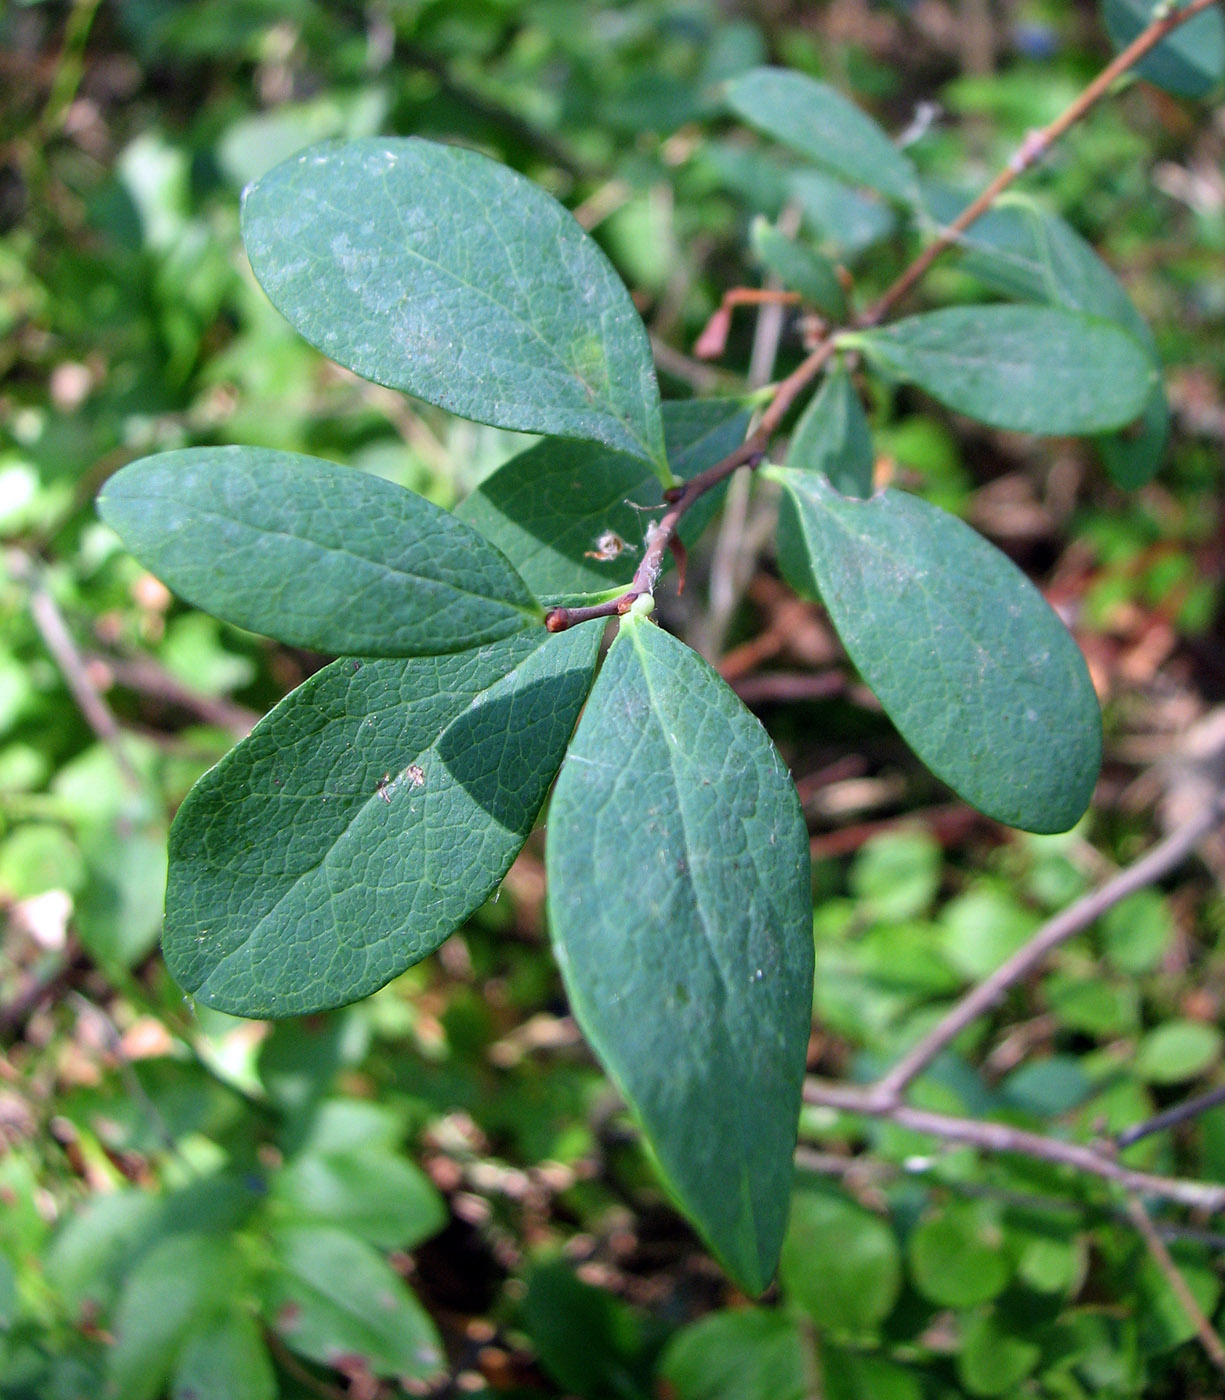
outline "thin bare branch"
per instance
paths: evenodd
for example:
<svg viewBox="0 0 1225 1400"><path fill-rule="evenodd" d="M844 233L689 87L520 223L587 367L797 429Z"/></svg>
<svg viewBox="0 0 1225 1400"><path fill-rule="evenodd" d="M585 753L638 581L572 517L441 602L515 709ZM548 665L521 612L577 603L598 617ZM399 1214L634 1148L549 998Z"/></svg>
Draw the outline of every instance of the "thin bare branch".
<svg viewBox="0 0 1225 1400"><path fill-rule="evenodd" d="M1177 1264L1153 1223L1143 1202L1130 1192L1127 1197L1128 1214L1145 1244L1151 1257L1166 1279L1184 1311L1191 1322L1205 1352L1218 1370L1225 1376L1225 1346L1200 1307Z"/></svg>
<svg viewBox="0 0 1225 1400"><path fill-rule="evenodd" d="M996 1122L962 1118L920 1109L898 1103L883 1103L872 1086L859 1088L810 1079L804 1085L804 1099L808 1104L880 1119L945 1140L959 1142L991 1153L1020 1155L1066 1167L1106 1180L1139 1194L1155 1196L1212 1213L1225 1212L1225 1185L1162 1176L1125 1167L1097 1148L1065 1141Z"/></svg>
<svg viewBox="0 0 1225 1400"><path fill-rule="evenodd" d="M1203 839L1225 819L1225 795L1221 796L1130 866L1044 924L1031 940L982 982L978 984L872 1087L871 1092L882 1107L896 1103L908 1087L962 1031L997 1005L1008 991L1043 963L1049 954L1128 896L1152 884L1180 865Z"/></svg>
<svg viewBox="0 0 1225 1400"><path fill-rule="evenodd" d="M1127 1129L1117 1135L1115 1139L1116 1150L1121 1151L1146 1137L1193 1120L1213 1108L1225 1103L1225 1087L1219 1087L1188 1100Z"/></svg>

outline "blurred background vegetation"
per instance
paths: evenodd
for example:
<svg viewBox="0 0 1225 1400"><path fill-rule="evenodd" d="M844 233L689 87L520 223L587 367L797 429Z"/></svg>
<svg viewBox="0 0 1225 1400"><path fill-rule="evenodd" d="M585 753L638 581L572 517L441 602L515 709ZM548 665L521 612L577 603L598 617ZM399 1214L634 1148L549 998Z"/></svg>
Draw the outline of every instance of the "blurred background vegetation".
<svg viewBox="0 0 1225 1400"><path fill-rule="evenodd" d="M787 317L738 312L726 358L713 368L689 357L693 341L729 286L762 284L747 237L755 213L799 222L873 293L903 266L915 237L836 181L802 178L721 114L718 82L766 59L826 77L901 133L926 174L973 191L1086 83L1112 52L1095 4L1029 0L570 2L566 0L11 0L0 8L0 819L0 1394L13 1397L535 1395L696 1400L906 1400L946 1396L1211 1396L1222 1387L1184 1306L1109 1189L1046 1165L941 1148L911 1132L809 1109L782 1282L759 1308L736 1296L663 1197L620 1107L568 1018L542 924L542 847L534 837L498 897L431 958L358 1007L276 1026L234 1020L187 1003L156 957L168 821L191 783L320 661L187 610L122 552L91 506L102 481L126 461L166 447L241 442L311 453L376 473L451 506L526 440L457 420L341 372L295 336L254 285L237 236L241 187L305 143L382 131L477 145L545 185L595 234L628 283L655 339L665 397L737 391L799 361L802 335ZM772 566L765 493L733 495L668 620L715 660L769 727L795 772L813 835L817 985L811 1068L831 1077L870 1075L1066 903L1142 850L1218 783L1223 711L1221 459L1225 433L1225 111L1138 83L1094 112L1025 184L1102 251L1151 325L1167 369L1175 432L1161 475L1133 495L1112 486L1084 444L994 434L901 390L870 404L884 473L969 519L1035 576L1085 647L1106 713L1107 762L1092 814L1066 838L1025 838L956 805L908 755L850 671L818 609L791 599ZM1201 862L1115 910L963 1038L918 1085L917 1103L1082 1139L1120 1131L1221 1078L1225 846L1207 845ZM1132 1165L1225 1182L1225 1107L1124 1151ZM1221 1301L1221 1222L1155 1210L1188 1288L1210 1319ZM923 287L933 301L973 286L949 261Z"/></svg>

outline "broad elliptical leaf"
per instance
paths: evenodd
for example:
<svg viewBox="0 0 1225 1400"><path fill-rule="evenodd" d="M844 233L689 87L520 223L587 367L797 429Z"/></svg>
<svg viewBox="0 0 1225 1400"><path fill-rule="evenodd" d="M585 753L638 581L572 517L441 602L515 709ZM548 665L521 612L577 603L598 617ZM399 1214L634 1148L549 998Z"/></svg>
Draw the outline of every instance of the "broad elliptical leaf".
<svg viewBox="0 0 1225 1400"><path fill-rule="evenodd" d="M405 391L466 418L517 430L596 441L643 458L669 486L658 391L647 334L628 292L600 248L561 205L525 177L475 151L421 140L379 137L314 146L276 167L247 190L243 201L242 234L254 273L274 304L304 337L337 362L370 380Z"/></svg>
<svg viewBox="0 0 1225 1400"><path fill-rule="evenodd" d="M100 497L99 511L137 558L176 593L219 618L288 643L324 652L382 656L422 656L467 649L540 625L544 613L506 558L474 530L431 502L386 480L311 457L248 446L175 450L130 464L109 480Z"/></svg>
<svg viewBox="0 0 1225 1400"><path fill-rule="evenodd" d="M711 668L690 649L641 617L626 618L605 662L558 780L550 808L547 851L549 916L553 941L575 1017L633 1111L675 1198L731 1273L752 1293L761 1293L774 1273L785 1225L811 1010L813 956L808 838L791 778L765 732Z"/></svg>
<svg viewBox="0 0 1225 1400"><path fill-rule="evenodd" d="M554 636L539 628L478 649L410 660L338 660L298 687L190 791L172 826L163 952L179 985L205 1003L240 1016L293 1016L345 1004L367 995L437 948L497 887L529 833L558 768L591 681L601 629L597 622Z"/></svg>
<svg viewBox="0 0 1225 1400"><path fill-rule="evenodd" d="M1025 575L1006 557L963 522L914 496L889 489L863 501L841 495L817 473L771 467L770 476L786 487L779 539L780 564L796 591L822 601L856 666L908 743L933 772L975 807L1001 822L1041 833L1067 830L1081 816L1092 795L1101 760L1101 715L1084 659L1067 629Z"/></svg>

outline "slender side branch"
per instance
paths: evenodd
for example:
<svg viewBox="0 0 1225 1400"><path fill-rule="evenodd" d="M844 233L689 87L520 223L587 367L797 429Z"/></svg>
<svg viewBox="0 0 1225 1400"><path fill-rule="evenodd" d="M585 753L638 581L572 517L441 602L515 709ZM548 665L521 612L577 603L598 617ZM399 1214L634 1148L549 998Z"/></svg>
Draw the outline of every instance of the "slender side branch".
<svg viewBox="0 0 1225 1400"><path fill-rule="evenodd" d="M1164 1198L1191 1208L1216 1213L1225 1210L1225 1185L1162 1176L1125 1167L1103 1151L999 1123L958 1117L881 1101L873 1087L857 1088L809 1079L804 1085L804 1099L808 1104L886 1120L904 1128L1000 1154L1016 1154L1071 1168L1116 1184L1132 1192Z"/></svg>
<svg viewBox="0 0 1225 1400"><path fill-rule="evenodd" d="M1107 93L1112 84L1174 30L1219 0L1192 0L1188 5L1153 21L1135 40L1119 53L1053 123L1031 133L1011 161L950 226L910 264L876 302L852 321L856 329L877 325L925 274L930 267L1016 178L1036 162ZM698 498L743 465L756 465L762 460L772 438L798 395L815 379L835 350L837 331L832 330L790 376L780 382L756 429L742 445L720 462L668 493L669 509L648 535L646 552L628 590L618 598L588 607L555 608L545 620L550 631L558 632L590 619L623 615L637 598L652 591L661 570L663 557L683 515ZM764 300L773 293L728 293L741 299ZM730 315L730 306L722 305L718 314Z"/></svg>
<svg viewBox="0 0 1225 1400"><path fill-rule="evenodd" d="M996 1006L1013 986L1030 974L1053 951L1128 896L1152 884L1182 863L1201 840L1225 820L1225 795L1221 795L1129 867L1049 920L1034 937L981 983L976 986L871 1088L871 1096L883 1109L897 1103L907 1088L964 1029Z"/></svg>
<svg viewBox="0 0 1225 1400"><path fill-rule="evenodd" d="M756 428L742 444L723 459L665 494L669 505L661 519L648 528L646 546L642 559L626 592L618 597L599 604L582 607L556 608L545 618L549 631L558 632L594 618L618 616L627 612L636 599L652 592L662 570L664 556L684 515L698 499L744 465L756 466L762 459L769 443L795 399L819 373L835 350L835 342L831 339L825 341L780 383Z"/></svg>
<svg viewBox="0 0 1225 1400"><path fill-rule="evenodd" d="M1192 1324L1206 1354L1219 1371L1225 1374L1225 1346L1198 1303L1178 1266L1140 1199L1132 1193L1128 1193L1127 1200L1128 1215L1142 1239L1151 1257L1164 1276L1188 1319Z"/></svg>
<svg viewBox="0 0 1225 1400"><path fill-rule="evenodd" d="M1220 0L1194 0L1189 4L1154 21L1114 58L1060 115L1046 127L1031 131L1007 165L939 236L899 276L873 304L855 320L859 329L878 325L910 291L931 267L1016 179L1043 158L1051 148L1105 96L1113 84L1174 30Z"/></svg>
<svg viewBox="0 0 1225 1400"><path fill-rule="evenodd" d="M28 603L32 619L81 713L96 736L111 752L123 780L135 791L140 791L143 785L126 752L118 723L90 678L57 603L38 578L30 561Z"/></svg>
<svg viewBox="0 0 1225 1400"><path fill-rule="evenodd" d="M1117 1134L1115 1141L1116 1150L1121 1151L1148 1136L1175 1127L1200 1116L1211 1109L1225 1103L1225 1087L1218 1087L1190 1099L1141 1122Z"/></svg>

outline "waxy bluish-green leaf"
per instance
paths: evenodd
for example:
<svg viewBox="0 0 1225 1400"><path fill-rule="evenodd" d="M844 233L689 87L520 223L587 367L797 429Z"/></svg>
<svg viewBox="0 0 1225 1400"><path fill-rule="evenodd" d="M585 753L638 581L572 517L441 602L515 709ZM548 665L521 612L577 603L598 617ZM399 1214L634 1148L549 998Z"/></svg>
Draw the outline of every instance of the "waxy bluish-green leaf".
<svg viewBox="0 0 1225 1400"><path fill-rule="evenodd" d="M208 1004L242 1016L287 1016L339 1005L370 993L434 949L494 891L531 829L588 691L601 629L597 622L554 636L541 629L470 651L412 660L336 661L291 693L190 792L172 826L164 950L171 972L184 988Z"/></svg>
<svg viewBox="0 0 1225 1400"><path fill-rule="evenodd" d="M573 597L628 585L641 558L647 524L659 518L663 497L660 481L638 458L592 445L549 440L527 450L495 471L458 508L455 514L481 532L511 560L529 587L540 597ZM675 477L685 480L721 459L743 443L750 411L735 400L693 400L663 404L669 464ZM719 498L712 491L682 521L682 539L696 538L706 526Z"/></svg>
<svg viewBox="0 0 1225 1400"><path fill-rule="evenodd" d="M288 643L324 651L388 656L435 655L501 639L541 623L542 611L508 561L481 536L440 507L383 479L314 458L248 446L175 450L128 465L109 480L99 499L100 512L139 561L189 602L225 620Z"/></svg>
<svg viewBox="0 0 1225 1400"><path fill-rule="evenodd" d="M320 1226L278 1227L271 1239L275 1267L268 1273L267 1302L282 1340L295 1352L327 1366L346 1354L360 1357L373 1375L402 1377L420 1381L437 1380L445 1358L441 1343L431 1319L397 1273L369 1245L341 1231Z"/></svg>
<svg viewBox="0 0 1225 1400"><path fill-rule="evenodd" d="M853 661L911 747L933 772L973 805L1001 822L1039 832L1063 831L1075 823L1090 800L1101 760L1100 712L1083 657L1063 624L1016 566L963 522L914 496L888 489L866 501L841 496L817 474L775 468L769 473L786 487L779 537L780 563L795 589L823 601Z"/></svg>
<svg viewBox="0 0 1225 1400"><path fill-rule="evenodd" d="M773 1273L784 1229L810 1016L813 955L807 836L792 782L766 733L709 666L687 647L642 618L626 620L606 660L564 765L550 808L547 855L550 925L574 1015L636 1116L675 1197L731 1273L752 1293L761 1292Z"/></svg>
<svg viewBox="0 0 1225 1400"><path fill-rule="evenodd" d="M1046 306L985 305L950 308L910 317L884 328L844 335L843 342L861 349L878 370L918 385L952 409L1000 428L1044 434L1091 434L1123 426L1139 417L1157 379L1149 357L1135 337L1106 321Z"/></svg>
<svg viewBox="0 0 1225 1400"><path fill-rule="evenodd" d="M397 388L470 419L519 430L597 441L641 457L666 472L658 393L647 335L627 291L600 248L552 197L524 177L475 151L416 139L370 138L313 147L275 168L245 192L242 232L254 272L275 305L304 337L333 359L369 379Z"/></svg>
<svg viewBox="0 0 1225 1400"><path fill-rule="evenodd" d="M804 300L834 320L841 320L846 314L845 294L832 264L815 251L787 235L763 217L759 215L752 223L750 234L753 249L763 266L777 277L785 287L799 293Z"/></svg>
<svg viewBox="0 0 1225 1400"><path fill-rule="evenodd" d="M1225 75L1225 17L1218 6L1212 6L1171 33L1143 58L1134 70L1140 76L1174 94L1190 97L1202 96L1218 84ZM1156 0L1103 0L1101 8L1104 25L1117 49L1123 49L1153 20Z"/></svg>
<svg viewBox="0 0 1225 1400"><path fill-rule="evenodd" d="M1068 224L1024 196L1014 195L997 204L960 236L958 244L965 270L1004 294L1084 313L1114 322L1133 335L1145 349L1157 373L1141 416L1123 430L1097 438L1096 446L1112 478L1122 487L1133 490L1151 478L1159 468L1169 435L1170 419L1157 350L1151 331L1110 269ZM925 202L941 222L951 222L964 206L965 200L940 188L925 188Z"/></svg>
<svg viewBox="0 0 1225 1400"><path fill-rule="evenodd" d="M797 469L822 472L841 494L866 498L872 494L874 455L870 430L857 394L845 369L840 362L832 368L797 424L788 446L786 465Z"/></svg>
<svg viewBox="0 0 1225 1400"><path fill-rule="evenodd" d="M800 73L773 67L758 67L733 80L727 90L727 103L738 116L808 159L855 184L867 186L902 204L913 198L915 176L913 166L877 124L860 109L832 87Z"/></svg>

